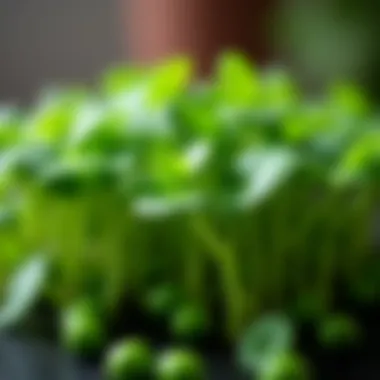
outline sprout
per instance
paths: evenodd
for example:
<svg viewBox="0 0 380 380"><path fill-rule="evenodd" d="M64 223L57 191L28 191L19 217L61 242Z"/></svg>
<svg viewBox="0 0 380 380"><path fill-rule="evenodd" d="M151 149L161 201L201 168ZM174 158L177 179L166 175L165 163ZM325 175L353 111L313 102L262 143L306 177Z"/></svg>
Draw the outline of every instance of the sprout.
<svg viewBox="0 0 380 380"><path fill-rule="evenodd" d="M289 74L281 70L261 71L238 52L227 52L220 59L210 80L192 82L192 63L185 57L178 57L149 69L120 67L106 73L98 91L89 92L76 88L48 92L32 107L23 111L11 108L0 109L0 200L2 205L16 205L17 222L11 225L7 215L2 214L0 242L2 248L0 284L5 283L11 269L36 250L50 251L59 277L48 280L46 295L50 303L71 302L95 283L108 312L112 313L123 300L142 297L152 283L168 283L178 291L185 289L194 305L223 302L221 320L225 321L225 334L234 339L244 331L248 321L255 320L269 307L281 310L298 303L308 313L320 318L332 304L336 283L342 280L346 288L376 288L375 279L368 280L365 269L369 263L374 211L379 202L380 145L379 122L364 94L350 85L337 85L328 95L310 100L304 98ZM146 306L152 314L171 314L174 333L182 335L201 326L205 310L182 309L169 295L158 290ZM279 340L268 338L275 348L288 345L289 324L280 318L274 324ZM89 326L101 335L97 317L87 311L72 326ZM246 365L262 361L259 350L248 351Z"/></svg>

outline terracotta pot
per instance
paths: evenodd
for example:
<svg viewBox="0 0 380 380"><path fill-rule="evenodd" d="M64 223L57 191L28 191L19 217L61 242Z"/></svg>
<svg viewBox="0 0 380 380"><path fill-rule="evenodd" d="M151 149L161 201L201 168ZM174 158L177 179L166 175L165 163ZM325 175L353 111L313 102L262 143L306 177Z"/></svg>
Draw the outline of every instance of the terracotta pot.
<svg viewBox="0 0 380 380"><path fill-rule="evenodd" d="M216 56L222 51L228 49L237 49L244 52L257 62L265 62L269 56L268 46L265 33L267 16L270 9L271 0L132 0L126 1L122 0L124 9L128 52L132 61L142 64L155 62L174 55L185 54L194 58L201 74L207 74L212 66Z"/></svg>

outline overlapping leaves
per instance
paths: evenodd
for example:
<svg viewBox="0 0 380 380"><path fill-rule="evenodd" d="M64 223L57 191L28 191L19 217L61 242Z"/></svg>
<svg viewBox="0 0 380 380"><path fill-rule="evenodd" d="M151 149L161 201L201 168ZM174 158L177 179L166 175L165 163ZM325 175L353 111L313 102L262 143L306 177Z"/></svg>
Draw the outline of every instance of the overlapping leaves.
<svg viewBox="0 0 380 380"><path fill-rule="evenodd" d="M278 190L286 180L290 180L301 163L317 162L323 172L335 183L339 178L360 177L373 178L371 168L378 166L380 159L377 153L378 127L369 121L369 107L361 93L348 86L336 86L330 94L320 101L312 104L300 101L299 91L286 73L278 69L261 73L239 54L230 52L220 59L215 76L209 83L191 85L191 65L187 59L177 58L152 70L118 68L106 74L102 83L101 92L95 97L76 90L47 94L32 112L27 112L21 125L23 133L9 132L9 125L16 123L14 113L3 113L0 123L1 139L5 151L18 147L22 154L17 167L34 166L28 170L39 178L44 177L51 160L37 160L39 153L50 149L59 165L54 169L62 168L62 176L67 176L67 161L74 176L85 177L84 162L102 161L102 171L127 176L136 186L135 191L137 199L140 194L165 197L172 196L178 199L191 192L208 196L231 194L240 201L249 198L251 203L259 203ZM195 159L195 146L201 147ZM242 159L246 168L241 170Z"/></svg>

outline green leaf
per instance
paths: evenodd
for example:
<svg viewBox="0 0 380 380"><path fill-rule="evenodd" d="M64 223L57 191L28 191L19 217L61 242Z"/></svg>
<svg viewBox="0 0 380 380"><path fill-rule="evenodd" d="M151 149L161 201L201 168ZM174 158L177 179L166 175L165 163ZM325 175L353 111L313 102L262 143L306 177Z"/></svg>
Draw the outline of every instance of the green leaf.
<svg viewBox="0 0 380 380"><path fill-rule="evenodd" d="M267 368L261 373L259 378L262 380L306 380L310 379L310 377L307 362L299 355L293 352L287 352L276 356L272 362L268 364Z"/></svg>
<svg viewBox="0 0 380 380"><path fill-rule="evenodd" d="M211 148L210 144L201 141L197 141L188 147L185 152L185 159L186 165L192 173L197 173L203 169L210 158L211 154Z"/></svg>
<svg viewBox="0 0 380 380"><path fill-rule="evenodd" d="M81 109L73 122L73 126L70 132L69 139L69 147L77 150L106 154L124 151L127 143L127 119L103 103L95 102L91 102Z"/></svg>
<svg viewBox="0 0 380 380"><path fill-rule="evenodd" d="M330 93L330 99L331 105L336 111L340 112L344 112L348 117L363 116L367 114L370 110L370 105L367 99L359 88L352 84L346 83L337 83L331 88Z"/></svg>
<svg viewBox="0 0 380 380"><path fill-rule="evenodd" d="M170 102L183 91L188 87L192 74L192 65L189 59L182 57L178 57L155 68L151 74L148 81L147 104L155 108L163 106Z"/></svg>
<svg viewBox="0 0 380 380"><path fill-rule="evenodd" d="M297 155L289 149L283 148L254 148L243 153L238 162L238 170L243 174L246 179L246 185L241 196L242 204L249 205L257 205L264 201L278 191L285 182L289 180L299 166L299 161Z"/></svg>
<svg viewBox="0 0 380 380"><path fill-rule="evenodd" d="M247 106L256 100L259 93L259 89L257 75L254 68L244 56L234 52L228 52L221 57L218 63L216 77L216 85L221 100L225 103L227 103L232 106Z"/></svg>
<svg viewBox="0 0 380 380"><path fill-rule="evenodd" d="M19 138L20 130L21 118L19 112L13 107L0 106L0 149L11 146L17 142Z"/></svg>
<svg viewBox="0 0 380 380"><path fill-rule="evenodd" d="M263 83L262 96L260 97L262 104L262 106L266 108L282 110L291 108L296 105L299 98L299 95L296 87L291 78L284 70L272 68L263 77Z"/></svg>
<svg viewBox="0 0 380 380"><path fill-rule="evenodd" d="M317 135L322 132L331 130L331 117L324 107L321 107L320 104L313 104L303 104L301 108L292 112L283 119L284 127L284 134L286 139L290 142L295 142L310 141Z"/></svg>
<svg viewBox="0 0 380 380"><path fill-rule="evenodd" d="M141 68L133 67L123 67L116 67L109 70L104 74L101 83L101 87L105 94L109 96L115 96L130 90L133 86L137 84L141 81L143 77Z"/></svg>
<svg viewBox="0 0 380 380"><path fill-rule="evenodd" d="M253 323L246 332L239 344L237 353L240 366L247 371L261 373L268 367L268 364L273 362L278 356L290 351L295 343L295 333L294 328L289 318L282 314L269 314L262 317Z"/></svg>
<svg viewBox="0 0 380 380"><path fill-rule="evenodd" d="M63 140L72 126L74 116L76 115L85 98L83 90L73 90L48 92L42 99L30 117L27 123L26 136L27 141L44 143L45 144L61 144Z"/></svg>
<svg viewBox="0 0 380 380"><path fill-rule="evenodd" d="M55 152L48 147L33 145L22 145L20 146L16 146L3 154L0 161L0 171L2 175L7 174L14 175L17 179L24 180L28 180L33 178L45 167L46 163L50 163L55 156Z"/></svg>
<svg viewBox="0 0 380 380"><path fill-rule="evenodd" d="M62 312L60 323L61 342L68 349L77 354L90 354L99 350L106 340L106 334L102 318L93 301L88 299L84 299L75 302L65 309Z"/></svg>
<svg viewBox="0 0 380 380"><path fill-rule="evenodd" d="M22 321L26 317L43 293L47 278L48 270L48 263L45 257L40 255L38 255L33 257L21 266L10 279L5 291L5 298L2 306L0 310L0 329L7 329Z"/></svg>
<svg viewBox="0 0 380 380"><path fill-rule="evenodd" d="M379 148L380 144L380 131L376 130L371 130L365 132L357 139L353 145L345 150L343 156L333 172L332 173L332 180L334 184L343 185L356 181L361 181L367 178L377 178L380 171L380 152Z"/></svg>

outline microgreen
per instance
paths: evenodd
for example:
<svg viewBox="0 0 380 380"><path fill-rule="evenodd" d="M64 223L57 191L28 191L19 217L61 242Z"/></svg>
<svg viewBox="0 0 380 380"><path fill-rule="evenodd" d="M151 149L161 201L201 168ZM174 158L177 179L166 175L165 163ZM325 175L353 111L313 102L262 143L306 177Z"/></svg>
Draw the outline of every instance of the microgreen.
<svg viewBox="0 0 380 380"><path fill-rule="evenodd" d="M308 99L286 72L278 68L263 72L238 53L230 52L221 57L213 77L203 82L192 81L192 64L181 56L152 69L116 68L103 75L98 90L67 89L48 93L28 110L5 108L0 112L0 198L5 208L14 205L17 223L0 231L1 263L0 282L4 283L10 269L37 249L51 253L58 274L47 286L51 295L65 303L84 294L95 276L101 302L111 313L123 297L139 297L155 283L170 283L189 296L194 304L206 304L203 300L211 296L222 305L226 331L234 339L242 333L249 323L270 307L284 308L290 305L317 305L321 314L330 309L334 285L338 280L357 287L361 272L371 255L371 224L375 207L379 203L380 143L379 120L361 90L341 83L319 98Z"/></svg>

